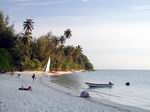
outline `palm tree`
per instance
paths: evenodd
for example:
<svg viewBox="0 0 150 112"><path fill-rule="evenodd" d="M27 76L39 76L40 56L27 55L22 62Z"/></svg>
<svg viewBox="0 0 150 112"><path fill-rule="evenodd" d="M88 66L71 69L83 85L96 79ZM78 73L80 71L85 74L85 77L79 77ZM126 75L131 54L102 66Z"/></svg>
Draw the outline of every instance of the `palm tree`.
<svg viewBox="0 0 150 112"><path fill-rule="evenodd" d="M83 51L81 46L79 44L76 48L76 49L79 53L83 53L81 52Z"/></svg>
<svg viewBox="0 0 150 112"><path fill-rule="evenodd" d="M31 45L29 44L33 41L32 40L31 32L24 32L26 33L22 33L21 41L22 41L24 45Z"/></svg>
<svg viewBox="0 0 150 112"><path fill-rule="evenodd" d="M64 36L68 39L72 36L71 31L70 29L66 29L68 30L64 31Z"/></svg>
<svg viewBox="0 0 150 112"><path fill-rule="evenodd" d="M67 46L66 46L64 50L65 54L65 55L69 56L73 56L74 50L75 52L75 46L74 48L72 44L71 46L69 45Z"/></svg>
<svg viewBox="0 0 150 112"><path fill-rule="evenodd" d="M31 47L32 44L30 43L34 42L32 40L32 30L34 29L33 26L34 23L32 19L25 19L27 20L23 22L23 26L24 32L23 34L22 32L21 39L22 42L20 46L21 46L21 49L19 49L23 52L21 52L22 58L22 62L24 67L26 68L27 67L30 60L31 58L32 60L32 54L31 56L32 52L32 45Z"/></svg>
<svg viewBox="0 0 150 112"><path fill-rule="evenodd" d="M64 44L66 40L64 36L60 36L59 41L62 46Z"/></svg>
<svg viewBox="0 0 150 112"><path fill-rule="evenodd" d="M26 32L32 32L32 31L34 28L33 24L34 24L33 20L31 19L25 19L27 20L23 22L23 28L25 31Z"/></svg>
<svg viewBox="0 0 150 112"><path fill-rule="evenodd" d="M59 38L57 36L53 36L51 39L52 41L52 45L53 43L54 47L57 47L59 44Z"/></svg>
<svg viewBox="0 0 150 112"><path fill-rule="evenodd" d="M74 51L73 56L75 62L78 63L78 60L80 56L82 53L82 48L79 44L78 46L76 46Z"/></svg>
<svg viewBox="0 0 150 112"><path fill-rule="evenodd" d="M32 31L34 28L33 24L34 24L33 20L31 19L25 19L27 20L23 22L23 28L25 31L26 32L22 33L22 39L21 39L24 44L30 45L30 43L32 40Z"/></svg>

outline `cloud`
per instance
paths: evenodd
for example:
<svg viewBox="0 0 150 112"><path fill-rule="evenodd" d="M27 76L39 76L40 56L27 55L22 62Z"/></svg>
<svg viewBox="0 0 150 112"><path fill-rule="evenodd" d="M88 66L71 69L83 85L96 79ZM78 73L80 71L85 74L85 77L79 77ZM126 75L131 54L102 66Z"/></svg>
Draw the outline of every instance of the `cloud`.
<svg viewBox="0 0 150 112"><path fill-rule="evenodd" d="M64 3L70 2L70 0L61 0L61 1L45 1L45 2L25 2L24 3L22 2L22 3L20 3L21 6L47 6L47 5L63 4ZM27 1L27 0L24 0L24 1ZM28 0L28 1L30 1ZM23 0L22 0L23 1Z"/></svg>
<svg viewBox="0 0 150 112"><path fill-rule="evenodd" d="M150 10L150 5L135 5L130 7L132 8L130 9L137 10Z"/></svg>

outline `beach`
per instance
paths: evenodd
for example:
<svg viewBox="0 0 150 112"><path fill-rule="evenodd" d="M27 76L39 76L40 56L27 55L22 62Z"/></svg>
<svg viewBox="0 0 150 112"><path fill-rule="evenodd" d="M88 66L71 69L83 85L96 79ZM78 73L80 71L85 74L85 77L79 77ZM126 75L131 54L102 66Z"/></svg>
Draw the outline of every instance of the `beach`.
<svg viewBox="0 0 150 112"><path fill-rule="evenodd" d="M49 78L48 77L50 76L45 76L40 72L36 72L36 78L34 82L32 78L31 79L33 72L29 72L25 71L27 72L17 72L12 76L11 77L9 73L0 74L0 112L149 112L146 110L140 109L135 107L127 106L114 103L102 98L100 99L95 98L91 97L86 99L80 97L80 91L76 91L76 92L56 84L51 82ZM33 91L17 90L22 87L27 87L31 86L32 90ZM59 75L61 75L65 73L66 72L60 72ZM48 75L56 75L56 73L51 73ZM21 76L16 75L21 73Z"/></svg>

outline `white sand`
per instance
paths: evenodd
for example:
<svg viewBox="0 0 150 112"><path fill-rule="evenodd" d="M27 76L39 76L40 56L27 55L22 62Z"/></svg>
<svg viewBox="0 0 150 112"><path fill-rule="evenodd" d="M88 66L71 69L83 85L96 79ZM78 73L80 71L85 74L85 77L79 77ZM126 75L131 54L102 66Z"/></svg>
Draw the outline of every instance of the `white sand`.
<svg viewBox="0 0 150 112"><path fill-rule="evenodd" d="M68 89L55 84L50 82L50 81L49 77L41 76L40 74L42 73L35 73L38 74L34 83L31 77L31 73L29 72L22 72L20 79L17 75L11 76L8 74L0 74L0 103L0 112L148 112L148 111L140 109L133 107L125 106L113 103L109 101L103 99L87 98L89 99L80 98L80 92L76 92L76 93ZM21 86L28 87L28 86L32 86L32 91L22 91L17 89L21 87Z"/></svg>

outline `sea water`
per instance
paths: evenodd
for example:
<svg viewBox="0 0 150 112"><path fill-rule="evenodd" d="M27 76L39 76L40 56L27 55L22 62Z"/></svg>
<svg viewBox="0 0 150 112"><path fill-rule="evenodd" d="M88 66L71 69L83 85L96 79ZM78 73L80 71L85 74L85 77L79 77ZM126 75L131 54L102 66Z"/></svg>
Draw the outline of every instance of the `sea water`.
<svg viewBox="0 0 150 112"><path fill-rule="evenodd" d="M91 97L103 98L117 103L126 105L135 106L139 108L143 108L149 110L150 110L150 71L146 70L98 70L100 71L87 72L71 74L59 76L55 76L51 77L52 82L56 83L73 90L80 91L86 90L87 91L90 93ZM85 82L100 83L108 83L109 81L113 83L114 84L112 88L89 88L85 83ZM130 82L130 86L126 86L125 84L126 82Z"/></svg>

